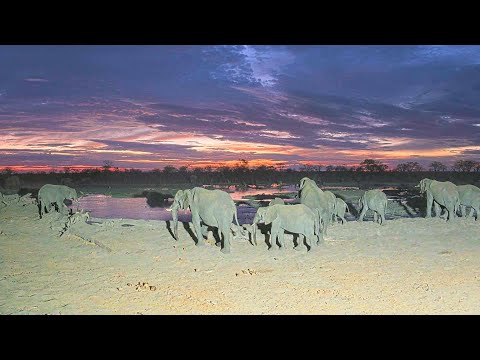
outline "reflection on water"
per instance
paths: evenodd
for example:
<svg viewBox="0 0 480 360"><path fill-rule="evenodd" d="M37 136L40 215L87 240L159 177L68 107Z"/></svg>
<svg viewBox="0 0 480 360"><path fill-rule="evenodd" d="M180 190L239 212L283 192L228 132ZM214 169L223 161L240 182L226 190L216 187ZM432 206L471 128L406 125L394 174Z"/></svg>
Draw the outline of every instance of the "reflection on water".
<svg viewBox="0 0 480 360"><path fill-rule="evenodd" d="M243 190L237 189L233 192L228 191L233 200L241 200L248 196L261 195L261 194L270 195L278 193L283 193L296 192L297 190L296 185L288 185L280 188L266 188L254 189L250 188Z"/></svg>

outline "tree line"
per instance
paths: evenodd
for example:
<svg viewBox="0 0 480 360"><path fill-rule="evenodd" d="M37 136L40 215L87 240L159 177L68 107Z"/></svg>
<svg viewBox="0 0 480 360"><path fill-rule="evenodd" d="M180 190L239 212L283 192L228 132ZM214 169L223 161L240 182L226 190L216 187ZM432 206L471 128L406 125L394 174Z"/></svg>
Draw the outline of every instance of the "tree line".
<svg viewBox="0 0 480 360"><path fill-rule="evenodd" d="M456 161L450 168L438 161L434 161L426 169L417 162L411 161L399 164L394 169L389 169L388 165L374 159L366 159L357 166L305 165L298 169L284 168L276 168L272 166L263 166L250 167L246 159L240 159L235 166L227 166L198 168L166 166L162 169L155 169L147 171L142 171L138 169L127 169L121 170L109 161L104 162L103 166L96 168L78 170L73 168L66 167L61 171L17 173L7 168L0 173L0 187L4 188L33 187L39 187L45 183L62 184L72 186L105 185L129 185L146 184L156 186L160 186L168 184L188 184L192 185L217 184L233 184L245 187L255 185L262 186L274 184L289 184L296 183L303 177L308 176L321 185L330 184L363 187L386 184L403 184L408 187L425 177L431 177L441 181L451 181L459 183L478 183L480 179L480 167L478 162L467 160Z"/></svg>

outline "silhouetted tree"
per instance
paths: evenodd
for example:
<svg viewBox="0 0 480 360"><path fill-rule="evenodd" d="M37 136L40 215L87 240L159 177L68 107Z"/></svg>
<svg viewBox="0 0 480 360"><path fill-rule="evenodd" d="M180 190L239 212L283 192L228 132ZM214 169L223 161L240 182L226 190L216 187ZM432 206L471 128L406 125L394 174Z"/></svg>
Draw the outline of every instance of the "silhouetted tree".
<svg viewBox="0 0 480 360"><path fill-rule="evenodd" d="M475 165L474 170L476 172L480 172L480 162L477 161Z"/></svg>
<svg viewBox="0 0 480 360"><path fill-rule="evenodd" d="M2 172L4 174L8 175L12 175L16 172L10 167L5 167Z"/></svg>
<svg viewBox="0 0 480 360"><path fill-rule="evenodd" d="M475 161L467 160L457 160L452 167L452 170L455 171L468 172L472 171L475 167L476 166L476 162Z"/></svg>
<svg viewBox="0 0 480 360"><path fill-rule="evenodd" d="M447 166L442 163L438 161L433 161L429 166L430 170L436 172L442 171L446 171L447 170Z"/></svg>
<svg viewBox="0 0 480 360"><path fill-rule="evenodd" d="M372 159L365 159L361 164L360 162L360 167L364 170L370 172L382 172L387 170L388 169L388 165L384 164L379 161Z"/></svg>
<svg viewBox="0 0 480 360"><path fill-rule="evenodd" d="M104 171L109 171L113 166L113 162L109 160L105 160L103 163L102 167Z"/></svg>
<svg viewBox="0 0 480 360"><path fill-rule="evenodd" d="M405 163L399 163L396 168L396 171L403 172L416 172L423 171L423 167L417 162L407 162Z"/></svg>
<svg viewBox="0 0 480 360"><path fill-rule="evenodd" d="M170 174L176 172L177 170L174 166L168 165L164 167L162 172L165 174Z"/></svg>

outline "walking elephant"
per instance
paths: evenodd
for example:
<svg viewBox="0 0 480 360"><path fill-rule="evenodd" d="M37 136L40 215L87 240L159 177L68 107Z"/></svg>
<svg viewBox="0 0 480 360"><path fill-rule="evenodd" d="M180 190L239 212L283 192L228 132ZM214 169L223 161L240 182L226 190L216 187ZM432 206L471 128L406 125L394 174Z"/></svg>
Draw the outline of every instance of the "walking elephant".
<svg viewBox="0 0 480 360"><path fill-rule="evenodd" d="M477 220L480 214L479 210L480 188L473 185L458 185L457 189L459 196L459 200L462 217L466 217L466 207L471 207L472 208L469 214L469 218L473 216L474 211L476 211L476 216Z"/></svg>
<svg viewBox="0 0 480 360"><path fill-rule="evenodd" d="M343 199L339 198L336 198L336 206L335 220L336 222L338 216L341 220L343 225L346 221L344 216L346 212L349 212L349 210L348 206Z"/></svg>
<svg viewBox="0 0 480 360"><path fill-rule="evenodd" d="M366 191L359 200L359 205L362 209L359 219L359 221L363 221L363 219L368 209L372 210L374 213L374 222L378 222L383 225L388 202L387 196L379 189L375 189Z"/></svg>
<svg viewBox="0 0 480 360"><path fill-rule="evenodd" d="M76 190L67 186L63 185L58 185L46 184L39 189L38 196L38 201L40 214L40 218L42 218L45 212L49 213L53 205L57 211L63 214L69 214L69 209L64 203L65 199L73 200L77 200L78 196Z"/></svg>
<svg viewBox="0 0 480 360"><path fill-rule="evenodd" d="M332 202L331 197L321 190L312 179L305 177L300 180L298 195L300 203L305 205L317 213L319 217L319 221L323 235L327 236L328 225L331 223L333 210L335 205Z"/></svg>
<svg viewBox="0 0 480 360"><path fill-rule="evenodd" d="M442 182L426 178L420 181L418 187L420 187L420 193L427 193L427 202L426 217L430 219L432 206L434 204L436 214L440 216L440 206L445 207L448 213L447 216L447 220L454 220L456 217L456 213L460 205L459 194L456 185L448 181Z"/></svg>
<svg viewBox="0 0 480 360"><path fill-rule="evenodd" d="M260 221L267 225L271 224L270 249L274 249L276 244L277 238L281 249L285 249L284 236L285 230L297 234L303 235L310 249L315 245L320 243L321 232L319 227L318 216L308 207L302 204L296 204L294 205L274 205L258 209L252 225L253 235L253 242L257 246L257 225ZM295 248L297 250L301 248L300 240Z"/></svg>
<svg viewBox="0 0 480 360"><path fill-rule="evenodd" d="M204 246L204 237L208 231L205 229L209 226L217 228L223 237L221 251L224 253L230 253L230 249L232 234L232 220L235 219L236 225L239 226L235 204L229 194L220 190L210 190L198 187L187 190L179 190L174 197L174 201L171 207L174 229L174 237L178 241L178 210L182 209L185 210L190 208L192 216L192 221L197 239L197 246Z"/></svg>

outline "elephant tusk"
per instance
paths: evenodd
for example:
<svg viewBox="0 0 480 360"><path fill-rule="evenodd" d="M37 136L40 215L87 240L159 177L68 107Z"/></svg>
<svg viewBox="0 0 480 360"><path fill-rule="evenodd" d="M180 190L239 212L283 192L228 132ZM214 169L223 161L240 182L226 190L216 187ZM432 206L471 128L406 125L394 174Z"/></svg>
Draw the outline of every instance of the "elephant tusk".
<svg viewBox="0 0 480 360"><path fill-rule="evenodd" d="M171 208L167 208L166 211L171 212L173 210Z"/></svg>

